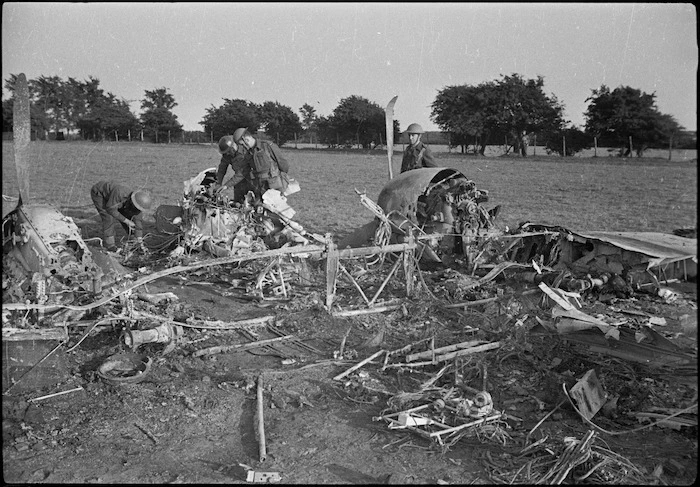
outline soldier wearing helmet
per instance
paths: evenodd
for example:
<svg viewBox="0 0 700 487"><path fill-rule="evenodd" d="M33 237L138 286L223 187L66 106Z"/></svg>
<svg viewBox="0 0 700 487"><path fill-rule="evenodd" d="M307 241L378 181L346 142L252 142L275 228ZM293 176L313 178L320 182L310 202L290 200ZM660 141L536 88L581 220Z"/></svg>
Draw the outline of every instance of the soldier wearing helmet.
<svg viewBox="0 0 700 487"><path fill-rule="evenodd" d="M141 190L133 191L123 185L110 181L100 181L91 187L91 198L102 219L104 244L107 250L113 251L117 248L115 242L116 222L119 222L128 234L133 234L139 244L143 245L143 235L142 212L149 211L152 205L152 198L148 192Z"/></svg>
<svg viewBox="0 0 700 487"><path fill-rule="evenodd" d="M282 154L278 146L271 142L261 140L255 137L245 128L238 128L233 135L234 142L242 146L250 157L251 175L252 182L260 196L270 189L275 189L283 193L286 191L290 181L288 174L289 168L289 164Z"/></svg>
<svg viewBox="0 0 700 487"><path fill-rule="evenodd" d="M233 135L224 135L219 141L218 146L218 150L222 157L217 170L216 179L213 190L218 192L226 188L233 189L233 200L239 202L243 201L246 193L254 189L250 181L250 159L235 141ZM223 185L223 181L229 166L230 166L234 173L232 177Z"/></svg>
<svg viewBox="0 0 700 487"><path fill-rule="evenodd" d="M438 167L430 148L421 141L421 137L424 132L421 126L416 123L411 123L406 130L409 136L409 145L404 152L401 168L401 173L414 169L422 167Z"/></svg>

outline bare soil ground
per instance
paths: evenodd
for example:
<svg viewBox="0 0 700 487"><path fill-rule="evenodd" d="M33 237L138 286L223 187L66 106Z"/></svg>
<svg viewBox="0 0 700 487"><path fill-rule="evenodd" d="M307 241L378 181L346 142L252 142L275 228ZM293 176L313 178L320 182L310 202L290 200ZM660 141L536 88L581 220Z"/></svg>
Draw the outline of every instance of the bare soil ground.
<svg viewBox="0 0 700 487"><path fill-rule="evenodd" d="M275 314L277 329L320 351L314 354L294 341L268 349L194 357L191 352L210 346L250 342L251 338L234 331L186 329L185 341L165 355L161 344L147 344L138 349L154 359L150 374L139 384L113 385L98 377L96 369L106 358L125 349L118 325L89 335L74 352L62 355L68 371L59 383L36 389L17 386L3 398L3 478L8 483L246 483L246 465L256 471L279 472L283 483L383 484L388 483L494 483L498 472L515 471L528 433L547 415L528 442L545 438L560 444L567 437L580 438L590 429L567 403L549 415L563 397L561 383L571 386L590 368L595 368L607 391L620 396L616 412L593 418L600 427L620 433L642 426L627 412L644 411L653 406L680 408L697 400L697 375L686 377L579 351L558 337L520 329L508 316L506 308L478 308L456 312L437 305L424 293L405 304L405 310L346 318L329 316L320 305L324 294L320 286L297 287L289 300L251 302L241 294L225 295L232 287L222 279L240 276L243 269L218 269L184 279L175 274L146 284L149 293L174 292L180 299L167 309L142 302L138 307L151 311L228 322ZM410 392L440 369L440 365L399 372L395 369L381 370L381 360L363 367L373 380L361 387L355 373L338 382L331 378L380 349L394 350L434 333L442 345L479 337L503 342L501 349L483 353L477 360L488 369L486 388L492 393L495 407L508 413L506 442L467 436L448 449L404 430L389 430L384 422L372 420L388 407L389 397L400 392ZM598 435L599 441L646 472L645 484L692 484L697 474L697 426L684 427L680 431L654 426L630 434ZM646 294L614 304L666 318L663 335L672 338L685 350L696 350L697 331L682 326L697 313L695 284L678 287L682 297L671 305ZM256 382L263 373L264 421L267 457L262 463L256 431ZM537 297L519 296L520 313L547 317ZM350 329L345 350L357 350L357 359L347 361L332 360L346 330ZM434 291L446 283L443 274L426 270L423 276ZM29 399L79 386L85 390L33 402ZM605 311L606 305L592 300L583 309L592 315ZM483 377L474 372L464 380L478 389ZM392 284L388 292L401 297L401 288ZM260 327L258 339L275 337ZM282 358L295 358L296 364L282 365ZM339 295L352 291L341 286Z"/></svg>

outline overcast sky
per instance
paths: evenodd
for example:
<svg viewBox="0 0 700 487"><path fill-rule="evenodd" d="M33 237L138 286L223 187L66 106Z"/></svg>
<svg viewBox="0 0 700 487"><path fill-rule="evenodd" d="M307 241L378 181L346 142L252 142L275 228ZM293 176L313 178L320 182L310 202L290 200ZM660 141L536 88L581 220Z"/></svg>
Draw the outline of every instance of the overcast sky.
<svg viewBox="0 0 700 487"><path fill-rule="evenodd" d="M528 79L544 76L544 93L555 95L565 106L565 118L582 127L590 91L604 84L612 89L624 85L655 94L658 110L671 115L688 130L697 130L697 12L692 3L629 4L445 3L16 3L2 4L2 89L10 74L25 73L29 80L44 75L87 80L90 75L100 80L100 87L122 99L133 100L132 111L138 115L145 91L165 87L178 104L173 111L186 130L199 130L207 108L222 106L224 98L257 102L276 101L298 113L305 102L315 107L318 115L328 116L342 99L356 94L384 107L394 95L398 95L394 113L403 130L414 121L429 130L438 130L430 118L430 107L438 92L449 85L474 85L516 73Z"/></svg>

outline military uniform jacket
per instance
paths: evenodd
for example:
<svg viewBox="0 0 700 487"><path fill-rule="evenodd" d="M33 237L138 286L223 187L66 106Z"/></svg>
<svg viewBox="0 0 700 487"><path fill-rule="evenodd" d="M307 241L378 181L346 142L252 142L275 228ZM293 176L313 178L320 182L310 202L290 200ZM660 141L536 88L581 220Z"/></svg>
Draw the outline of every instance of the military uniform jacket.
<svg viewBox="0 0 700 487"><path fill-rule="evenodd" d="M438 167L437 163L436 163L431 150L428 146L421 142L417 142L416 146L408 146L405 151L402 160L401 173L414 169L422 167Z"/></svg>
<svg viewBox="0 0 700 487"><path fill-rule="evenodd" d="M124 225L127 219L131 220L135 223L134 234L137 238L142 237L142 218L141 211L134 206L131 201L132 190L122 185L109 181L100 181L93 186L91 190L91 196L98 196L98 201L102 202L102 210L117 220Z"/></svg>
<svg viewBox="0 0 700 487"><path fill-rule="evenodd" d="M245 179L250 179L251 165L251 156L239 150L234 155L227 153L223 155L217 170L216 180L219 185L223 185L222 184L228 168L230 166L234 172L233 177L227 182L232 187L239 183Z"/></svg>
<svg viewBox="0 0 700 487"><path fill-rule="evenodd" d="M267 189L276 189L282 192L286 189L288 181L287 173L289 169L289 163L283 156L278 147L273 143L256 139L256 144L250 152L252 159L252 176L258 180L258 184L263 192Z"/></svg>

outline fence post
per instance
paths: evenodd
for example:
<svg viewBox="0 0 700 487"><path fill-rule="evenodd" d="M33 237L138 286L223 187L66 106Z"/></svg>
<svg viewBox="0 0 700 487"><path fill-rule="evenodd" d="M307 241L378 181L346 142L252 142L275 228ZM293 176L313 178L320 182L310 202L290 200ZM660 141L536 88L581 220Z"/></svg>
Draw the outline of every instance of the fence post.
<svg viewBox="0 0 700 487"><path fill-rule="evenodd" d="M632 157L633 148L632 137L630 134L629 139L629 145L630 157Z"/></svg>
<svg viewBox="0 0 700 487"><path fill-rule="evenodd" d="M565 134L562 138L563 153L563 157L567 156L566 155L566 147Z"/></svg>
<svg viewBox="0 0 700 487"><path fill-rule="evenodd" d="M168 144L172 143L171 142L171 132L172 131L168 130Z"/></svg>
<svg viewBox="0 0 700 487"><path fill-rule="evenodd" d="M594 157L597 157L597 138L598 137L594 136Z"/></svg>
<svg viewBox="0 0 700 487"><path fill-rule="evenodd" d="M672 147L673 137L673 133L671 133L669 141L669 151L668 160L671 161L672 157Z"/></svg>
<svg viewBox="0 0 700 487"><path fill-rule="evenodd" d="M297 146L297 133L295 131L294 135L295 147L295 149L299 148Z"/></svg>
<svg viewBox="0 0 700 487"><path fill-rule="evenodd" d="M533 137L533 156L536 156L536 146L537 148L536 141L536 133Z"/></svg>
<svg viewBox="0 0 700 487"><path fill-rule="evenodd" d="M115 129L115 141L117 142L119 141L118 134L118 133Z"/></svg>

